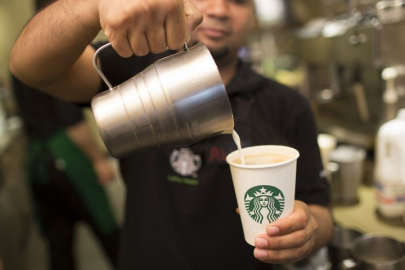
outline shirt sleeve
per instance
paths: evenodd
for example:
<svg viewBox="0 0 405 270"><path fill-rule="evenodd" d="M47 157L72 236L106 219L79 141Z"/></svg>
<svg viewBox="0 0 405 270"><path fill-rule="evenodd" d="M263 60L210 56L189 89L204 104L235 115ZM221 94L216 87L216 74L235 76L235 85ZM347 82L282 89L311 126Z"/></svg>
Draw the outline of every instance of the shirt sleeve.
<svg viewBox="0 0 405 270"><path fill-rule="evenodd" d="M58 118L62 126L67 127L75 125L84 120L84 115L83 117L82 109L78 106L74 104L62 100L56 99L55 100L54 106L57 114L57 118Z"/></svg>

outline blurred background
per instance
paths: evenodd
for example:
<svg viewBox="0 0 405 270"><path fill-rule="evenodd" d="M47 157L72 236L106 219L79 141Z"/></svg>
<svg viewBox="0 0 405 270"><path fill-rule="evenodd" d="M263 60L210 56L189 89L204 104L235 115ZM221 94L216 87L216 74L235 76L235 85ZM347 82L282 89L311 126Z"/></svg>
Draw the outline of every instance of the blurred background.
<svg viewBox="0 0 405 270"><path fill-rule="evenodd" d="M318 139L327 177L331 184L333 196L333 213L336 223L335 236L329 247L302 264L293 265L290 269L335 269L347 255L348 247L340 241L353 241L353 231L358 235L376 233L405 242L405 111L399 110L405 107L405 2L400 0L255 0L257 9L257 26L246 45L239 52L241 58L253 66L257 72L295 89L308 98L316 116L319 135ZM20 31L36 10L35 0L1 0L0 5L0 259L2 263L0 270L27 269L47 269L48 248L38 229L33 208L29 195L30 191L25 182L26 173L25 164L27 141L20 110L14 94L13 83L8 70L8 59L11 48ZM74 245L79 269L112 269L91 229L85 224L80 223L75 227L77 235ZM117 224L122 224L125 198L125 188L118 173L116 160L109 158L96 130L90 109L82 109L97 148L106 157L114 170L114 179L103 186L110 202ZM101 41L104 37L101 32L97 39Z"/></svg>

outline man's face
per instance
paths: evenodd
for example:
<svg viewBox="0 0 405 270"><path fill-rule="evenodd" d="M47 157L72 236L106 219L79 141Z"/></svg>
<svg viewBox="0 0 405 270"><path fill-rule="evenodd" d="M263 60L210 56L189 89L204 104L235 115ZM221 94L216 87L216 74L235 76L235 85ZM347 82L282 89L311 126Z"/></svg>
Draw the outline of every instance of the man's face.
<svg viewBox="0 0 405 270"><path fill-rule="evenodd" d="M193 2L203 15L205 20L195 29L191 38L191 44L195 44L202 41L210 50L215 60L219 61L229 59L236 57L238 50L245 42L253 25L254 17L254 5L253 0L193 0Z"/></svg>

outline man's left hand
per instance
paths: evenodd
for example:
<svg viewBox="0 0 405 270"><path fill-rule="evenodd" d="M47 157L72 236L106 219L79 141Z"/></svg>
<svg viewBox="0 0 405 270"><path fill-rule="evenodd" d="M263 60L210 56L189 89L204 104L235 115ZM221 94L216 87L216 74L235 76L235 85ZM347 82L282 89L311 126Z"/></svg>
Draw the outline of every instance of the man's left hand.
<svg viewBox="0 0 405 270"><path fill-rule="evenodd" d="M255 241L255 245L254 256L262 262L274 264L283 264L296 262L307 256L312 250L315 244L315 234L319 227L308 206L304 203L300 201L295 201L294 206L294 210L289 216L280 219L268 225L266 229L267 234L258 235Z"/></svg>

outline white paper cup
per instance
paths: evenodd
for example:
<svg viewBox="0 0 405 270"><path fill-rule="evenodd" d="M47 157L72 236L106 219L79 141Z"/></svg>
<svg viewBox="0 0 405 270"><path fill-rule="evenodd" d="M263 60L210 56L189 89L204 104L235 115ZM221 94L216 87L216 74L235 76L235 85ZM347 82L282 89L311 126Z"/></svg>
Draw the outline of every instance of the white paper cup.
<svg viewBox="0 0 405 270"><path fill-rule="evenodd" d="M270 164L258 165L242 165L234 162L239 156L239 151L234 151L227 156L226 160L230 167L238 205L243 229L246 242L253 246L257 235L266 233L266 228L268 224L280 218L287 216L292 212L294 207L296 179L296 163L299 156L299 152L292 148L284 146L268 145L264 146L258 146L241 149L244 156L265 154L266 153L283 155L288 156L287 160L282 162Z"/></svg>

